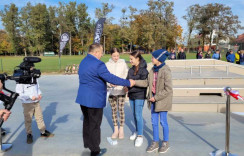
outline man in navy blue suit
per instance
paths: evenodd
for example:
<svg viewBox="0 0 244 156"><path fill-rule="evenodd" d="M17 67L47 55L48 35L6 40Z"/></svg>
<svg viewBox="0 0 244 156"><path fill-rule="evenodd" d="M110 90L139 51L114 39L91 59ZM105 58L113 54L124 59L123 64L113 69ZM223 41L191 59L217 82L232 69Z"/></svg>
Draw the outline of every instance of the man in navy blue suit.
<svg viewBox="0 0 244 156"><path fill-rule="evenodd" d="M77 96L76 103L80 104L81 110L83 114L84 118L83 123L83 135L84 147L91 149L91 155L98 155L100 152L100 147L99 147L101 140L101 131L100 127L101 125L103 114L103 109L106 104L106 99L107 89L106 82L116 85L125 86L130 86L135 85L133 81L122 79L110 73L107 68L105 64L100 60L103 55L103 47L99 44L93 44L89 46L88 54L81 62L79 68L79 87Z"/></svg>

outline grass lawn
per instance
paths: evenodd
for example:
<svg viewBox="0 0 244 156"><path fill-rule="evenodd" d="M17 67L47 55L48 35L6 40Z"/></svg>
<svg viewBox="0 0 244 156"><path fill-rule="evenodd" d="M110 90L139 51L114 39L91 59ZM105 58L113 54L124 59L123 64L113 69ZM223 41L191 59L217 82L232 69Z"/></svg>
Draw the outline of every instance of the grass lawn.
<svg viewBox="0 0 244 156"><path fill-rule="evenodd" d="M68 65L75 64L79 64L81 60L86 56L83 55L79 55L81 56L61 56L61 71L59 68L59 58L58 56L40 57L42 60L41 62L35 64L36 69L40 69L42 73L55 73L60 72L58 73L63 73L66 66ZM18 56L3 56L5 57L0 57L0 73L7 72L8 74L12 74L14 69L14 67L18 66L23 60L24 57ZM147 62L151 62L151 54L143 54L143 57ZM196 53L187 53L187 59L195 59L196 57ZM110 56L111 55L104 55L101 60L104 62L106 62L109 60ZM127 61L129 61L129 54L121 54L123 55L119 56ZM225 61L225 58L223 58L221 59Z"/></svg>

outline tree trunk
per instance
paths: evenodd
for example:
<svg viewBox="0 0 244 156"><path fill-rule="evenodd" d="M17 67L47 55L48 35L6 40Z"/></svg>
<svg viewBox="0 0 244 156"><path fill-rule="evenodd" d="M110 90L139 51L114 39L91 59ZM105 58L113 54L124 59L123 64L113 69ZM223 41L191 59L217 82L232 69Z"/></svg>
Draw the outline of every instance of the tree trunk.
<svg viewBox="0 0 244 156"><path fill-rule="evenodd" d="M81 42L82 48L84 45L83 34L82 36L81 34Z"/></svg>
<svg viewBox="0 0 244 156"><path fill-rule="evenodd" d="M216 41L216 49L219 49L219 36L217 36Z"/></svg>
<svg viewBox="0 0 244 156"><path fill-rule="evenodd" d="M103 53L105 54L105 34L104 37L104 44L103 42L104 46L103 51L104 49Z"/></svg>
<svg viewBox="0 0 244 156"><path fill-rule="evenodd" d="M190 51L190 40L191 32L189 32L187 44L188 49L187 52L188 54Z"/></svg>
<svg viewBox="0 0 244 156"><path fill-rule="evenodd" d="M123 45L121 45L122 49L122 53L124 53L123 44L123 39L121 44Z"/></svg>
<svg viewBox="0 0 244 156"><path fill-rule="evenodd" d="M205 35L202 35L203 37L202 50L204 52L205 38Z"/></svg>
<svg viewBox="0 0 244 156"><path fill-rule="evenodd" d="M130 44L130 54L132 51L132 41Z"/></svg>
<svg viewBox="0 0 244 156"><path fill-rule="evenodd" d="M69 51L71 52L69 52L71 57L72 53L71 46L71 33L70 31L70 35L69 46L70 46Z"/></svg>
<svg viewBox="0 0 244 156"><path fill-rule="evenodd" d="M26 58L27 54L26 49L24 47L24 52Z"/></svg>
<svg viewBox="0 0 244 156"><path fill-rule="evenodd" d="M209 49L207 50L210 50L212 45L212 39L213 29L210 34L210 40Z"/></svg>

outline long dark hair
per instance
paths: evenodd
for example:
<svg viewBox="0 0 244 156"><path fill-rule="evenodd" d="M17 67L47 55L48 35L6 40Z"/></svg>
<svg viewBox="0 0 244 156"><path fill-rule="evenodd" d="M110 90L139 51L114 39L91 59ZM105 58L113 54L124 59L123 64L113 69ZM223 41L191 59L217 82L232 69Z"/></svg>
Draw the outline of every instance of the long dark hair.
<svg viewBox="0 0 244 156"><path fill-rule="evenodd" d="M110 51L110 53L111 55L116 52L120 53L118 49L119 48L112 48Z"/></svg>
<svg viewBox="0 0 244 156"><path fill-rule="evenodd" d="M134 57L135 58L139 58L139 62L143 59L139 51L133 51L130 55ZM136 66L135 67L134 75L136 75L138 73L139 69L139 65L140 63Z"/></svg>

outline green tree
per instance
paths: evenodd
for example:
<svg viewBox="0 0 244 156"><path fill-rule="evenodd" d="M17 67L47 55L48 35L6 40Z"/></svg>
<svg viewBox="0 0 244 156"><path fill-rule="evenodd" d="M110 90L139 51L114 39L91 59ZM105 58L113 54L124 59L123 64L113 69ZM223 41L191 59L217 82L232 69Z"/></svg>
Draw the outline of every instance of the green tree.
<svg viewBox="0 0 244 156"><path fill-rule="evenodd" d="M218 48L219 40L230 38L231 38L237 33L238 29L242 28L239 21L238 16L233 15L231 8L222 4L216 3L210 3L203 6L195 5L189 7L188 10L187 14L183 18L187 20L188 24L188 28L189 32L195 28L195 30L197 30L201 37L202 48L204 49L204 44L209 43L211 49L212 42L214 40L212 39L214 31L217 35L215 39Z"/></svg>
<svg viewBox="0 0 244 156"><path fill-rule="evenodd" d="M10 41L12 46L10 53L11 52L16 54L19 50L20 35L19 34L19 20L18 13L19 15L18 8L15 4L9 4L11 5L6 5L4 6L4 10L0 11L1 20L2 20L4 26L6 31L8 32Z"/></svg>
<svg viewBox="0 0 244 156"><path fill-rule="evenodd" d="M9 40L9 36L6 31L2 30L0 30L0 54L2 54L6 55L6 53L10 52L12 48L11 42Z"/></svg>
<svg viewBox="0 0 244 156"><path fill-rule="evenodd" d="M58 52L59 46L58 47L59 39L59 32L57 28L58 22L56 15L57 13L57 8L54 6L49 6L48 11L49 16L49 20L50 28L49 27L50 38L49 38L50 40L48 45L47 46L47 50L50 51Z"/></svg>
<svg viewBox="0 0 244 156"><path fill-rule="evenodd" d="M134 15L135 20L133 22L134 27L136 30L137 40L137 44L143 47L148 51L150 51L161 48L164 46L174 47L176 44L177 38L179 34L177 28L178 25L176 19L175 15L173 13L173 7L174 3L163 0L153 1L155 0L149 0L147 4L149 8L144 10L140 10L140 14L138 15Z"/></svg>
<svg viewBox="0 0 244 156"><path fill-rule="evenodd" d="M126 8L124 8L120 11L122 12L122 17L120 19L120 28L121 26L119 33L119 37L121 40L121 48L123 53L124 51L125 46L124 43L128 43L129 41L129 29L128 24L129 24L127 15L126 14L126 10L127 12Z"/></svg>
<svg viewBox="0 0 244 156"><path fill-rule="evenodd" d="M65 31L68 31L70 35L71 39L70 37L69 44L69 54L72 55L72 37L76 35L74 34L77 34L78 30L77 32L76 25L77 11L76 6L76 2L69 2L69 4L66 4L65 9L66 7L65 12L65 17L66 21L65 21L67 26L67 30Z"/></svg>
<svg viewBox="0 0 244 156"><path fill-rule="evenodd" d="M40 3L32 7L30 14L30 21L29 19L30 25L30 45L29 50L32 52L37 52L37 54L42 55L44 51L49 43L51 39L50 33L50 29L49 14L48 12L45 4L40 4Z"/></svg>
<svg viewBox="0 0 244 156"><path fill-rule="evenodd" d="M102 3L102 9L100 8L96 8L95 13L95 17L98 19L102 18L106 18L106 21L104 22L111 24L113 19L115 18L111 17L108 17L108 14L111 13L114 8L114 5L110 5L107 3Z"/></svg>
<svg viewBox="0 0 244 156"><path fill-rule="evenodd" d="M188 54L191 47L191 35L196 26L197 21L197 17L200 15L198 15L200 7L199 4L194 4L196 5L193 5L187 8L187 14L183 16L183 20L184 18L187 22L188 30L187 45L188 49Z"/></svg>
<svg viewBox="0 0 244 156"><path fill-rule="evenodd" d="M20 18L19 16L20 22L20 30L21 38L21 42L20 44L24 52L25 56L27 56L27 52L29 51L29 47L31 46L31 41L30 43L31 39L30 41L31 36L30 29L31 31L30 22L30 15L32 8L32 7L31 3L28 2L26 6L21 9L20 14Z"/></svg>
<svg viewBox="0 0 244 156"><path fill-rule="evenodd" d="M239 18L237 15L233 15L231 8L222 4L214 4L217 5L219 9L218 8L219 12L218 17L216 17L216 23L215 27L217 36L216 39L216 43L218 48L219 42L220 40L230 38L230 39L234 37L234 36L237 32L239 29L243 29L242 25L241 27L241 21L240 23Z"/></svg>
<svg viewBox="0 0 244 156"><path fill-rule="evenodd" d="M137 27L135 25L133 21L135 18L135 14L137 13L137 9L132 7L133 6L129 6L130 13L129 18L129 24L128 37L130 44L130 53L132 50L133 43L136 43L137 37L138 39L136 32Z"/></svg>
<svg viewBox="0 0 244 156"><path fill-rule="evenodd" d="M92 41L89 39L92 37L90 37L93 32L93 28L90 19L91 21L91 19L88 14L87 9L89 8L84 4L82 3L77 6L77 21L78 31L80 38L81 49L79 50L85 51L91 43Z"/></svg>

